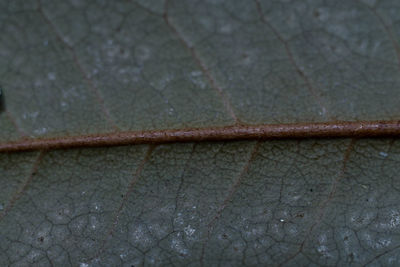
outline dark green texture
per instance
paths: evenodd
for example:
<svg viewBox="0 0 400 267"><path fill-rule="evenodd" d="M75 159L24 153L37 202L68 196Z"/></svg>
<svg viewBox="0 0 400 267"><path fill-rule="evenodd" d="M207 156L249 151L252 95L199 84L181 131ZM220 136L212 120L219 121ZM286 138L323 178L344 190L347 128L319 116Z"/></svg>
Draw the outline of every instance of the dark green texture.
<svg viewBox="0 0 400 267"><path fill-rule="evenodd" d="M29 1L1 1L0 2L0 79L9 115L1 114L1 132L14 131L10 119L28 136L57 136L129 130L217 126L233 124L235 115L241 122L250 124L347 120L379 120L400 118L400 46L400 21L398 17L400 5L396 0L358 1L353 0L329 1L316 0L308 1L169 1L167 6L163 1L55 1L51 0ZM11 133L1 134L0 140L5 141L16 138ZM226 105L231 106L233 116Z"/></svg>
<svg viewBox="0 0 400 267"><path fill-rule="evenodd" d="M47 152L43 156L37 171L18 200L0 222L0 258L3 265L71 265L75 266L152 265L255 265L259 264L314 265L396 265L399 261L400 228L399 181L400 143L396 140L323 140L210 143L160 145L146 158L147 145L115 148L81 149ZM7 207L13 185L26 183L15 179L30 177L20 169L29 170L39 153L2 155L2 207ZM139 176L135 173L143 159L144 164Z"/></svg>
<svg viewBox="0 0 400 267"><path fill-rule="evenodd" d="M189 1L122 1L0 0L0 82L3 104L0 114L0 142L8 142L24 137L57 137L128 130L169 129L231 125L237 120L245 124L305 122L333 122L337 120L400 120L400 2L396 0L278 1L209 0ZM0 266L6 266L232 266L258 265L287 266L400 266L400 141L396 139L333 139L194 143L72 149L0 154Z"/></svg>

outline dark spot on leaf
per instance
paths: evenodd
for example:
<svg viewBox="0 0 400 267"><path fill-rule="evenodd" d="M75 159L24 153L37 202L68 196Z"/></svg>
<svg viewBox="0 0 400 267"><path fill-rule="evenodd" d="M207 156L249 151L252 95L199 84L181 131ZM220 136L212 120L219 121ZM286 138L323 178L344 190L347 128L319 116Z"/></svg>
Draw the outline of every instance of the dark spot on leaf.
<svg viewBox="0 0 400 267"><path fill-rule="evenodd" d="M296 217L303 218L304 216L304 214L302 213L300 213L296 215Z"/></svg>
<svg viewBox="0 0 400 267"><path fill-rule="evenodd" d="M351 253L348 255L349 261L349 262L353 262L354 260L354 255L355 254Z"/></svg>
<svg viewBox="0 0 400 267"><path fill-rule="evenodd" d="M238 251L238 248L237 247L233 247L234 250L237 251Z"/></svg>
<svg viewBox="0 0 400 267"><path fill-rule="evenodd" d="M313 189L311 187L310 192L313 192Z"/></svg>
<svg viewBox="0 0 400 267"><path fill-rule="evenodd" d="M317 10L315 10L313 14L315 16L313 17L319 18L320 14L321 13Z"/></svg>
<svg viewBox="0 0 400 267"><path fill-rule="evenodd" d="M300 70L296 70L299 75L303 77L304 75L304 73Z"/></svg>
<svg viewBox="0 0 400 267"><path fill-rule="evenodd" d="M4 111L5 109L4 98L1 86L0 87L0 112Z"/></svg>
<svg viewBox="0 0 400 267"><path fill-rule="evenodd" d="M348 240L348 236L345 236L344 239L345 241Z"/></svg>
<svg viewBox="0 0 400 267"><path fill-rule="evenodd" d="M125 195L121 194L121 198L125 197L123 196Z"/></svg>
<svg viewBox="0 0 400 267"><path fill-rule="evenodd" d="M44 237L42 236L37 239L41 242L45 241L44 240Z"/></svg>
<svg viewBox="0 0 400 267"><path fill-rule="evenodd" d="M222 234L222 236L225 240L226 239L228 238L227 234L223 233L225 234Z"/></svg>

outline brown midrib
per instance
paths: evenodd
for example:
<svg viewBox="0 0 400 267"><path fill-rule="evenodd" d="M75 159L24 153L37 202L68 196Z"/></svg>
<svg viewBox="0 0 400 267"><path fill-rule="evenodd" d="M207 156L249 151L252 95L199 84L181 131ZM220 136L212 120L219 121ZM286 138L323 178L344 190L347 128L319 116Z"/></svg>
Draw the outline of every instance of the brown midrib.
<svg viewBox="0 0 400 267"><path fill-rule="evenodd" d="M63 148L125 145L159 143L184 142L215 141L257 139L305 138L359 137L385 137L392 136L396 137L400 136L400 121L390 120L392 121L361 121L353 122L349 121L323 122L276 124L248 125L238 125L218 127L175 129L159 130L117 132L112 133L70 136L51 138L23 138L19 140L5 143L0 143L0 152L5 152L54 149Z"/></svg>

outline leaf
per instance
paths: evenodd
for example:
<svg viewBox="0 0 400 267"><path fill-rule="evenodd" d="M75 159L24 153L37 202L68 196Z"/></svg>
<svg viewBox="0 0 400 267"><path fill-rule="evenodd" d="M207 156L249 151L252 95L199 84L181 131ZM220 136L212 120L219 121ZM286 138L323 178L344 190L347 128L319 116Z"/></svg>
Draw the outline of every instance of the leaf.
<svg viewBox="0 0 400 267"><path fill-rule="evenodd" d="M14 141L52 137L60 139L70 136L142 130L158 130L278 123L399 120L400 49L399 5L395 0L322 2L318 1L127 1L43 1L0 1L0 77L3 109L0 114L0 142L4 144ZM0 265L37 266L192 265L398 265L400 208L398 201L400 146L398 139L337 139L320 139L186 143L52 150L0 154Z"/></svg>

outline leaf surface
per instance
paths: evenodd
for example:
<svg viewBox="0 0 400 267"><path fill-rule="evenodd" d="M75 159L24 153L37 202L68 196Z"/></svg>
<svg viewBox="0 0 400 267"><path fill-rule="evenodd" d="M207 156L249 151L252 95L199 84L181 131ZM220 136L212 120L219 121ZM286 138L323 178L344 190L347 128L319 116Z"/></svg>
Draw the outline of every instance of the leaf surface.
<svg viewBox="0 0 400 267"><path fill-rule="evenodd" d="M0 142L5 143L26 138L61 137L135 130L157 130L275 123L395 120L400 118L400 37L399 2L392 0L368 1L173 1L42 1L0 1L0 80L2 91L2 110L0 114ZM0 154L0 265L25 266L71 265L76 266L205 265L398 265L400 207L398 203L400 144L397 139L309 139L302 140L214 142L69 149Z"/></svg>

